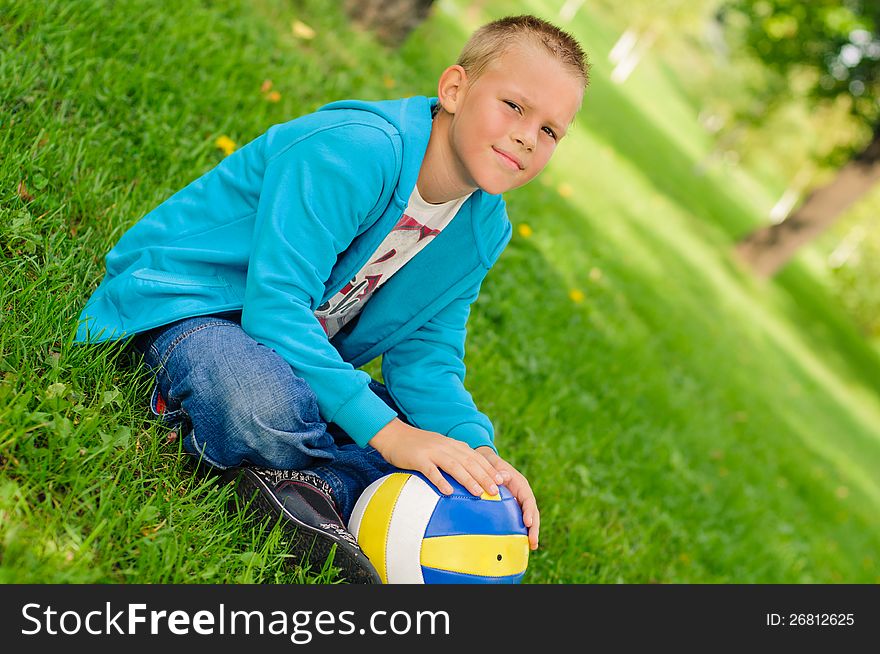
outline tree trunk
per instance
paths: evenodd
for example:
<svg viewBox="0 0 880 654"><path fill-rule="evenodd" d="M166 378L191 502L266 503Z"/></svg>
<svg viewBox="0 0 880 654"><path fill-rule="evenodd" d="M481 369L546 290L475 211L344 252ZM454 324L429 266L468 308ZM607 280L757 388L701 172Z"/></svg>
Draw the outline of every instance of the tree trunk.
<svg viewBox="0 0 880 654"><path fill-rule="evenodd" d="M848 207L865 194L880 180L880 125L876 125L871 143L865 150L844 166L830 183L813 191L799 208L781 223L757 230L742 239L735 248L735 254L759 276L765 278L771 277L792 257L801 246L813 239L833 223Z"/></svg>
<svg viewBox="0 0 880 654"><path fill-rule="evenodd" d="M363 28L373 31L384 44L393 47L400 45L409 33L427 17L433 0L345 0L345 10L354 23Z"/></svg>

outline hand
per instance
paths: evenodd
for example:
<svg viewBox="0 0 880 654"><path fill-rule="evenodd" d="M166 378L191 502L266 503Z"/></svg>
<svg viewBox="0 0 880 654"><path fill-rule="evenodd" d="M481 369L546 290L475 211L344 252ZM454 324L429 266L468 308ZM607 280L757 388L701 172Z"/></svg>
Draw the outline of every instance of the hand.
<svg viewBox="0 0 880 654"><path fill-rule="evenodd" d="M523 512L523 521L528 530L528 536L531 550L537 550L539 542L540 517L535 496L526 478L511 465L498 456L493 449L487 446L481 446L475 450L486 458L506 479L505 484L520 504Z"/></svg>
<svg viewBox="0 0 880 654"><path fill-rule="evenodd" d="M472 493L479 496L485 491L491 495L498 494L497 484L504 483L505 478L487 459L465 443L437 433L413 427L395 418L376 434L369 442L390 464L402 469L415 470L422 473L444 494L451 494L454 490L439 470L445 471Z"/></svg>

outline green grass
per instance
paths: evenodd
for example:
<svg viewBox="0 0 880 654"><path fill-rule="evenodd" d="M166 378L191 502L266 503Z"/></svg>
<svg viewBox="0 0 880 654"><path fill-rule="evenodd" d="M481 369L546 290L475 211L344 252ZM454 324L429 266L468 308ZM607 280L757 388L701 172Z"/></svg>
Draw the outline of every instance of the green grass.
<svg viewBox="0 0 880 654"><path fill-rule="evenodd" d="M757 224L777 193L740 170L695 168L711 148L668 65L646 60L623 86L613 85L605 56L619 33L611 18L583 10L567 27L581 38L593 61L593 82L574 130L540 180L507 196L511 220L534 230L528 238L518 233L489 277L472 314L467 354L469 389L497 426L499 451L529 476L542 508L542 548L531 556L527 583L878 582L880 484L880 355L865 342L812 269L807 252L770 283L757 283L729 257L735 237ZM117 349L73 347L71 340L78 311L101 277L103 254L137 218L220 160L214 140L225 134L241 145L271 126L337 98L433 94L437 75L480 21L512 11L510 3L486 3L482 15L446 1L399 51L389 51L347 24L341 13L315 1L181 3L0 2L0 236L3 310L0 330L0 572L1 582L252 583L331 583L334 570L291 567L282 533L242 520L228 489L201 481L167 432L148 418L146 381ZM298 18L316 30L313 41L296 39L289 25ZM269 78L282 98L268 103L259 88ZM548 3L517 5L553 20ZM25 202L17 190L22 180L33 199Z"/></svg>

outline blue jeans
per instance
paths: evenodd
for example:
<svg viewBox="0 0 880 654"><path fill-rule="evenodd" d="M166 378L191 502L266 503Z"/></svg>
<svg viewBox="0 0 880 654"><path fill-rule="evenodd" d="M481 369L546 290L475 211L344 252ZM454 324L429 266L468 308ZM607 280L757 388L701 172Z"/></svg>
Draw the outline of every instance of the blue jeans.
<svg viewBox="0 0 880 654"><path fill-rule="evenodd" d="M346 523L359 496L372 481L395 470L372 446L361 448L335 424L322 421L314 392L276 352L252 339L240 326L240 312L185 319L141 334L133 338L133 344L156 379L151 404L155 413L158 402L164 402L163 422L179 426L184 449L211 466L222 469L249 464L276 469L310 472L327 481L333 490L335 500ZM400 414L384 385L374 380L369 386L377 395Z"/></svg>

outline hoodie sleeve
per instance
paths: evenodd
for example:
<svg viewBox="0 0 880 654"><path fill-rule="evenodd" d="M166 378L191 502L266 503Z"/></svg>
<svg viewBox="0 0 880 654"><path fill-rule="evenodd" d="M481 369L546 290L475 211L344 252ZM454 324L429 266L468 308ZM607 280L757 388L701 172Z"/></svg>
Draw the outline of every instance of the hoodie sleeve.
<svg viewBox="0 0 880 654"><path fill-rule="evenodd" d="M494 430L490 419L478 410L470 394L464 387L465 371L464 363L466 327L471 305L478 296L481 284L477 283L410 336L384 354L382 362L383 377L390 394L411 423L420 428L437 432L467 443L475 448L484 445L494 448Z"/></svg>
<svg viewBox="0 0 880 654"><path fill-rule="evenodd" d="M267 163L259 199L242 314L242 327L256 340L277 352L314 391L323 419L336 423L362 446L397 414L369 389L370 376L344 361L330 342L314 314L337 257L388 202L399 168L399 147L386 132L376 126L348 123L319 130L276 153Z"/></svg>

